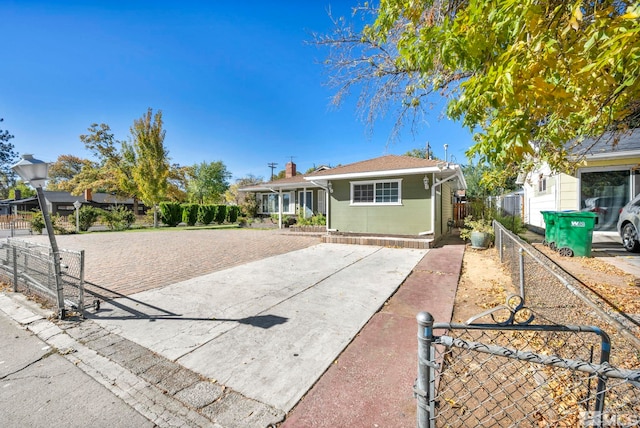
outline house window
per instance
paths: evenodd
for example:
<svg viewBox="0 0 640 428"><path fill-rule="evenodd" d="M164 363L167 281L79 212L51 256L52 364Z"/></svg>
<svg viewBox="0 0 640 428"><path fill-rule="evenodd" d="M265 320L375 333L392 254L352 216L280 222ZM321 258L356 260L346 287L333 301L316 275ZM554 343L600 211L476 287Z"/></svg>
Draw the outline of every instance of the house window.
<svg viewBox="0 0 640 428"><path fill-rule="evenodd" d="M267 194L261 194L261 214L275 214L279 213L279 199L277 193L271 193ZM292 204L290 202L292 198L290 193L282 193L283 207L283 213L289 214L293 214L291 207Z"/></svg>
<svg viewBox="0 0 640 428"><path fill-rule="evenodd" d="M547 179L544 175L540 174L539 176L538 185L538 191L539 193L543 193L547 191Z"/></svg>
<svg viewBox="0 0 640 428"><path fill-rule="evenodd" d="M365 182L351 182L351 204L355 205L362 204L376 204L397 205L401 204L401 188L400 184L401 180L389 180L385 181Z"/></svg>
<svg viewBox="0 0 640 428"><path fill-rule="evenodd" d="M324 215L326 215L326 191L324 190L318 190L318 212Z"/></svg>

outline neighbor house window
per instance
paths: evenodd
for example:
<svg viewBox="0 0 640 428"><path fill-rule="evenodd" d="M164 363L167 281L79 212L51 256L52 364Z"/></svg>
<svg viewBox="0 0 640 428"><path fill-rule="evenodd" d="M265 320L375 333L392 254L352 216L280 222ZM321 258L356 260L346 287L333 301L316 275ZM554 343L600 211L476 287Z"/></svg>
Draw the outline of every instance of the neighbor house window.
<svg viewBox="0 0 640 428"><path fill-rule="evenodd" d="M539 176L538 185L538 192L541 193L546 192L547 188L547 179L544 175L540 174Z"/></svg>
<svg viewBox="0 0 640 428"><path fill-rule="evenodd" d="M386 181L362 182L351 182L351 203L355 205L360 204L382 204L397 205L401 203L401 180L390 180Z"/></svg>

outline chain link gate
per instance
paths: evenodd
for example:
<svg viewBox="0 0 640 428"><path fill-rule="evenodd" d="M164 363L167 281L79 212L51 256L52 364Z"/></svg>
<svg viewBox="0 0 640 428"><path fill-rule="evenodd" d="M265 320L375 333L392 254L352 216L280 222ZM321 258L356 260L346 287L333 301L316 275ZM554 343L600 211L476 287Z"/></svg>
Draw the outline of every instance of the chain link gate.
<svg viewBox="0 0 640 428"><path fill-rule="evenodd" d="M640 351L637 326L605 306L577 281L562 274L555 264L541 256L535 249L494 221L496 240L502 264L510 270L515 294L509 295L504 303L473 317L464 324L436 323L427 312L418 315L418 376L414 389L417 402L417 422L419 427L531 426L542 427L640 427Z"/></svg>
<svg viewBox="0 0 640 428"><path fill-rule="evenodd" d="M50 247L32 242L15 239L9 239L0 242L0 276L13 285L13 291L16 292L22 289L33 292L50 301L56 303L59 298L55 280L55 271L53 263L53 255ZM61 249L59 252L61 271L62 295L65 311L83 313L85 308L84 299L84 250L76 251Z"/></svg>
<svg viewBox="0 0 640 428"><path fill-rule="evenodd" d="M608 426L640 426L640 371L617 369L608 364L611 344L607 335L597 327L550 325L517 325L434 323L430 314L421 312L418 316L418 376L415 387L415 393L418 403L418 427L537 426L543 427Z"/></svg>

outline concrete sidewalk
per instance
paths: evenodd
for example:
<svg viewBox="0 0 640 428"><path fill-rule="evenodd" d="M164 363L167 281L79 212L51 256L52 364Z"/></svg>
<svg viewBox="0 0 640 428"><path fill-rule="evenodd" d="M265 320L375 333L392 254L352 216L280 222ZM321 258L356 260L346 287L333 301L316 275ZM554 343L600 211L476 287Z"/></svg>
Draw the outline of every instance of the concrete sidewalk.
<svg viewBox="0 0 640 428"><path fill-rule="evenodd" d="M52 322L0 295L0 308L54 348L68 350L61 354L77 369L81 369L148 420L159 426L264 427L286 420L284 426L415 426L415 403L411 388L416 375L416 313L428 309L438 321L450 320L464 246L452 245L430 250L415 250L331 244L322 244L226 269L104 303L100 311L84 322ZM287 417L290 411L315 383L310 392Z"/></svg>

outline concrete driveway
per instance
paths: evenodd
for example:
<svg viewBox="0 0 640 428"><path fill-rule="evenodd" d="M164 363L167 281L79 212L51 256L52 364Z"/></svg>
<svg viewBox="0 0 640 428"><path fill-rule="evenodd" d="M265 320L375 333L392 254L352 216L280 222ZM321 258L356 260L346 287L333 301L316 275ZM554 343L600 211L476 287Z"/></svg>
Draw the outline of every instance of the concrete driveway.
<svg viewBox="0 0 640 428"><path fill-rule="evenodd" d="M385 303L429 250L384 248L371 246L320 244L318 238L286 234L274 231L222 230L147 233L119 233L60 236L60 248L86 249L86 277L95 293L115 298L101 305L101 309L89 317L104 328L248 397L285 412L289 411L334 361L367 322Z"/></svg>
<svg viewBox="0 0 640 428"><path fill-rule="evenodd" d="M138 293L106 303L92 319L103 327L186 367L237 391L245 396L288 412L315 382L370 318L394 292L427 251L333 244L319 244L311 247L245 264L167 286Z"/></svg>

